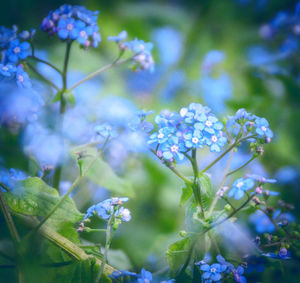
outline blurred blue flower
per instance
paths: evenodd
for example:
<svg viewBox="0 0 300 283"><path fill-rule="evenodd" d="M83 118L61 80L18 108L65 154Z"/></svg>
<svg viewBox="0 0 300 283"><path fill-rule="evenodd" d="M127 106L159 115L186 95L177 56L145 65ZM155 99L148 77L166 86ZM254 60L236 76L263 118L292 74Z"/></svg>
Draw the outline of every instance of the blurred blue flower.
<svg viewBox="0 0 300 283"><path fill-rule="evenodd" d="M225 52L216 50L210 50L205 56L202 62L202 64L201 68L203 72L203 73L207 75L211 73L214 68L214 67L223 62L226 58Z"/></svg>
<svg viewBox="0 0 300 283"><path fill-rule="evenodd" d="M16 67L10 64L4 65L5 64L0 64L0 75L6 77L10 77L14 75L16 71Z"/></svg>
<svg viewBox="0 0 300 283"><path fill-rule="evenodd" d="M97 135L99 135L105 138L110 137L116 137L118 134L117 130L110 125L111 124L105 123L104 124L98 125L94 127L94 129Z"/></svg>
<svg viewBox="0 0 300 283"><path fill-rule="evenodd" d="M113 41L117 43L118 43L126 39L127 37L127 33L125 30L123 31L116 36L109 36L108 39L109 41Z"/></svg>
<svg viewBox="0 0 300 283"><path fill-rule="evenodd" d="M257 134L261 137L273 138L273 132L270 130L268 121L264 118L261 118L257 117L255 121L255 125L256 129L255 130Z"/></svg>
<svg viewBox="0 0 300 283"><path fill-rule="evenodd" d="M234 280L239 283L246 283L246 278L243 276L244 272L244 268L242 266L238 266L237 268L232 270Z"/></svg>
<svg viewBox="0 0 300 283"><path fill-rule="evenodd" d="M278 253L278 254L271 252L267 253L263 253L262 255L268 257L276 259L291 259L290 254L290 252L285 248L280 248L279 252Z"/></svg>
<svg viewBox="0 0 300 283"><path fill-rule="evenodd" d="M28 88L32 87L32 84L29 75L24 71L23 67L19 66L18 65L16 72L16 82L19 87L24 88Z"/></svg>
<svg viewBox="0 0 300 283"><path fill-rule="evenodd" d="M153 31L153 39L158 50L161 63L163 65L167 66L175 64L180 58L182 54L183 42L183 37L181 33L177 30L171 27L162 27L164 28L159 28Z"/></svg>
<svg viewBox="0 0 300 283"><path fill-rule="evenodd" d="M254 179L254 180L259 182L260 183L275 183L278 181L275 179L269 179L259 175L253 174L247 174L246 176L249 178Z"/></svg>
<svg viewBox="0 0 300 283"><path fill-rule="evenodd" d="M3 26L0 26L0 49L7 49L9 44L9 43L16 39L17 35L17 30L18 30L16 26L13 26L12 29L7 28Z"/></svg>
<svg viewBox="0 0 300 283"><path fill-rule="evenodd" d="M4 169L0 168L0 182L2 183L10 189L13 190L17 181L25 180L28 176L26 173L20 170L12 168L8 170L9 169ZM3 189L0 185L0 189L2 190Z"/></svg>
<svg viewBox="0 0 300 283"><path fill-rule="evenodd" d="M152 282L152 276L151 272L148 271L143 268L142 268L140 276L137 280L138 283L148 283Z"/></svg>
<svg viewBox="0 0 300 283"><path fill-rule="evenodd" d="M249 178L243 179L245 178L238 178L233 184L233 186L231 190L229 191L228 196L229 197L233 197L237 200L241 199L244 196L245 192L246 191L251 189L254 185L255 184L253 179Z"/></svg>

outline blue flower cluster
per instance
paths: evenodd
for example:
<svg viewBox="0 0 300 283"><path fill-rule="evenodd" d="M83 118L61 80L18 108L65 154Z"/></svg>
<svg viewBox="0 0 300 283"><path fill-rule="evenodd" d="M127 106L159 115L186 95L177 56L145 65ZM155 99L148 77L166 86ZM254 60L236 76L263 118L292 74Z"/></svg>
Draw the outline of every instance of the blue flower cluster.
<svg viewBox="0 0 300 283"><path fill-rule="evenodd" d="M192 149L203 148L204 146L208 146L211 152L220 152L222 147L228 142L223 131L223 125L213 113L212 115L210 108L196 103L192 103L187 107L181 109L179 113L164 111L159 115L155 117L155 122L158 126L158 130L150 135L148 143L156 146L157 155L165 159L170 162L177 161L182 161L184 158L184 154Z"/></svg>
<svg viewBox="0 0 300 283"><path fill-rule="evenodd" d="M148 283L152 282L153 278L151 272L147 271L146 269L142 268L141 273L139 274L132 272L124 270L119 270L115 271L110 275L109 276L113 281L114 282L131 282L144 283ZM161 283L173 283L176 281L173 279L171 279L167 281L161 281Z"/></svg>
<svg viewBox="0 0 300 283"><path fill-rule="evenodd" d="M154 61L151 52L153 48L153 44L149 42L147 43L142 40L140 40L136 38L134 40L127 42L123 42L127 37L127 33L126 31L122 31L121 33L116 36L109 36L108 39L110 41L116 42L121 50L124 50L128 49L133 53L132 58L134 62L132 66L132 69L136 71L143 70L148 70L151 72L155 71L154 70Z"/></svg>
<svg viewBox="0 0 300 283"><path fill-rule="evenodd" d="M97 47L101 39L99 32L99 28L97 24L98 11L91 11L82 6L73 6L65 4L55 10L50 12L47 17L44 18L41 25L41 29L46 32L50 35L57 34L60 39L65 40L70 40L72 41L77 40L81 46L87 48L90 46Z"/></svg>
<svg viewBox="0 0 300 283"><path fill-rule="evenodd" d="M204 259L194 264L198 266L199 266L201 271L203 272L202 275L202 282L207 283L217 282L221 282L220 280L226 275L232 274L235 281L239 283L246 283L246 279L243 275L244 271L244 269L241 265L236 268L235 269L234 265L228 262L220 255L216 256L217 262L210 265L208 264L210 260L211 259Z"/></svg>
<svg viewBox="0 0 300 283"><path fill-rule="evenodd" d="M115 219L127 222L131 220L131 218L130 211L122 206L121 205L129 200L128 198L120 198L116 197L114 198L108 199L101 202L88 208L86 213L83 219L84 220L91 217L95 214L96 214L103 219L107 221L113 214L115 218Z"/></svg>
<svg viewBox="0 0 300 283"><path fill-rule="evenodd" d="M8 81L15 80L18 86L26 88L31 87L31 83L30 79L28 75L24 70L24 66L20 63L30 55L30 43L24 40L29 38L31 33L24 31L18 34L18 30L15 26L11 29L9 29L4 27L0 27L0 47L1 51L0 74L0 81Z"/></svg>
<svg viewBox="0 0 300 283"><path fill-rule="evenodd" d="M250 136L252 135L259 138L261 142L270 142L273 137L273 133L269 126L268 121L264 118L259 117L253 114L249 113L243 108L238 110L234 116L229 116L226 125L227 129L232 132L232 134L236 136L240 133L242 134L246 134Z"/></svg>

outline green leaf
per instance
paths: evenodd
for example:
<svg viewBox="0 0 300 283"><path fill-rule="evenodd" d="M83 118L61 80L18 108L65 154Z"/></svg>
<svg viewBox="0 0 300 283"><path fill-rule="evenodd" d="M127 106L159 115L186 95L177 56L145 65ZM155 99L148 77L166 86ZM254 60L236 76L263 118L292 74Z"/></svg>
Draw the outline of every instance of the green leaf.
<svg viewBox="0 0 300 283"><path fill-rule="evenodd" d="M176 242L169 246L168 250L166 252L166 258L171 270L175 273L177 271L181 268L187 258L188 254L191 243L190 237L189 239L188 237L183 239Z"/></svg>
<svg viewBox="0 0 300 283"><path fill-rule="evenodd" d="M47 185L42 179L35 177L31 177L19 182L12 192L5 193L6 202L13 211L26 215L45 217L59 201L60 197L57 191L53 188ZM47 221L47 224L57 232L74 242L80 242L75 228L73 227L73 223L81 220L83 216L77 209L73 200L69 196Z"/></svg>
<svg viewBox="0 0 300 283"><path fill-rule="evenodd" d="M200 206L199 208L194 200L192 201L190 201L188 206L186 207L185 216L185 223L186 231L190 232L194 232L198 233L202 231L203 230L206 223L201 219L200 212Z"/></svg>
<svg viewBox="0 0 300 283"><path fill-rule="evenodd" d="M130 183L125 180L117 175L110 166L109 164L104 161L100 156L94 163L91 167L86 175L88 178L100 186L110 191L114 194L118 196L123 196L134 197L134 191ZM91 162L95 157L97 153L95 149L86 147L81 149L81 151L83 154L81 166L83 173L86 169L86 168ZM78 157L75 154L74 157Z"/></svg>
<svg viewBox="0 0 300 283"><path fill-rule="evenodd" d="M112 266L120 270L131 270L132 268L132 264L131 266L130 260L126 254L121 250L109 250L108 255L108 263Z"/></svg>
<svg viewBox="0 0 300 283"><path fill-rule="evenodd" d="M74 106L76 104L76 100L75 99L74 93L70 92L66 92L65 95L66 100L68 101L71 106Z"/></svg>
<svg viewBox="0 0 300 283"><path fill-rule="evenodd" d="M201 199L202 207L205 209L203 210L207 210L210 206L214 197L214 194L211 182L209 175L205 174L200 175L199 178L198 178L201 190Z"/></svg>
<svg viewBox="0 0 300 283"><path fill-rule="evenodd" d="M63 91L61 90L57 92L54 97L52 101L53 103L56 102L60 101L63 93Z"/></svg>
<svg viewBox="0 0 300 283"><path fill-rule="evenodd" d="M191 186L189 185L185 186L187 187L182 188L182 193L180 201L180 205L183 206L189 199L193 194L193 190Z"/></svg>

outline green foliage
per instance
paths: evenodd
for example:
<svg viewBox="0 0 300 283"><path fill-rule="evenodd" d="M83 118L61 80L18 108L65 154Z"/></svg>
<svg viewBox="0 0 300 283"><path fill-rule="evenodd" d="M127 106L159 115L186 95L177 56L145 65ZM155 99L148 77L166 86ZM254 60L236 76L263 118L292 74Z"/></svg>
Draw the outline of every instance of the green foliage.
<svg viewBox="0 0 300 283"><path fill-rule="evenodd" d="M94 163L89 170L86 175L87 177L98 185L105 188L110 191L114 194L119 196L123 196L134 197L134 191L130 183L125 180L117 175L113 170L108 163L106 163L100 156ZM91 148L86 147L80 150L84 153L84 156L81 160L81 169L83 173L97 154L98 154L96 150Z"/></svg>
<svg viewBox="0 0 300 283"><path fill-rule="evenodd" d="M175 273L181 268L187 258L189 251L189 250L191 243L191 239L188 237L185 238L176 242L169 246L169 247L166 252L166 258L172 272Z"/></svg>
<svg viewBox="0 0 300 283"><path fill-rule="evenodd" d="M108 263L112 266L120 270L132 270L132 266L128 257L122 250L114 250L110 249L108 252Z"/></svg>
<svg viewBox="0 0 300 283"><path fill-rule="evenodd" d="M5 193L5 198L7 203L12 210L18 213L26 215L45 217L59 201L60 197L57 191L53 188L47 185L42 179L35 177L30 177L18 183L16 187L13 191ZM83 216L77 209L73 200L69 196L48 220L46 224L62 235L74 242L79 242L78 234L74 228L73 223L81 220Z"/></svg>
<svg viewBox="0 0 300 283"><path fill-rule="evenodd" d="M193 194L193 190L191 186L187 184L186 187L182 188L182 194L180 200L180 205L183 206L190 198Z"/></svg>
<svg viewBox="0 0 300 283"><path fill-rule="evenodd" d="M214 194L211 182L209 175L204 173L205 174L200 175L198 179L200 187L201 193L201 203L204 210L207 210L211 204L214 197Z"/></svg>

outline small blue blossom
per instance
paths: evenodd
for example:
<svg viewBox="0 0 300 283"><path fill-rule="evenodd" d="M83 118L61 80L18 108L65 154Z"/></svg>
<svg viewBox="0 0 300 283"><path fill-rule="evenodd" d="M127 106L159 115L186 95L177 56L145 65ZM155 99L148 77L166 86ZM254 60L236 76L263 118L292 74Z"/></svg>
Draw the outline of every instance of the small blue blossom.
<svg viewBox="0 0 300 283"><path fill-rule="evenodd" d="M278 181L275 179L269 179L259 175L253 174L247 174L246 176L249 178L253 179L259 182L260 183L264 184L265 183L275 183Z"/></svg>
<svg viewBox="0 0 300 283"><path fill-rule="evenodd" d="M143 268L142 268L140 276L137 281L139 283L148 283L152 282L152 276L151 272L148 271Z"/></svg>
<svg viewBox="0 0 300 283"><path fill-rule="evenodd" d="M24 60L28 55L29 57L29 51L30 45L29 43L25 41L21 43L19 39L16 39L11 42L10 43L8 48L6 52L6 54L8 61L12 63L16 63L20 60Z"/></svg>
<svg viewBox="0 0 300 283"><path fill-rule="evenodd" d="M29 75L24 70L21 66L18 66L16 72L16 82L18 86L18 87L25 88L30 88L32 85Z"/></svg>
<svg viewBox="0 0 300 283"><path fill-rule="evenodd" d="M246 278L243 276L244 272L244 268L242 266L238 266L237 268L232 270L234 280L239 283L246 283Z"/></svg>
<svg viewBox="0 0 300 283"><path fill-rule="evenodd" d="M268 257L276 259L282 259L286 260L287 259L291 259L290 254L290 252L285 248L281 248L278 253L278 254L271 252L267 253L263 253L262 255Z"/></svg>
<svg viewBox="0 0 300 283"><path fill-rule="evenodd" d="M101 136L105 138L112 137L116 137L118 134L117 130L109 124L107 123L103 123L105 124L95 126L94 131L95 129L96 134Z"/></svg>
<svg viewBox="0 0 300 283"><path fill-rule="evenodd" d="M116 36L110 36L109 35L108 40L111 41L118 43L126 39L127 37L127 33L125 30L123 31Z"/></svg>
<svg viewBox="0 0 300 283"><path fill-rule="evenodd" d="M213 265L204 264L200 266L200 270L205 272L202 275L202 279L203 279L205 283L214 282L218 282L222 278L222 274L221 273L225 271L227 267L224 265L219 264L217 263L211 264Z"/></svg>
<svg viewBox="0 0 300 283"><path fill-rule="evenodd" d="M6 169L1 169L0 167L0 181L10 189L14 189L15 186L18 181L25 180L28 176L26 173L20 170L12 168L8 170ZM2 189L1 187L0 185L0 189Z"/></svg>
<svg viewBox="0 0 300 283"><path fill-rule="evenodd" d="M210 136L205 135L205 142L209 147L211 152L220 152L222 147L227 143L227 138L224 137L222 131L220 131L215 134Z"/></svg>
<svg viewBox="0 0 300 283"><path fill-rule="evenodd" d="M172 136L172 137L169 138L167 142L163 143L161 147L162 155L165 159L171 162L175 160L177 161L181 161L184 159L184 155L182 152L185 150L183 142L182 144L177 137Z"/></svg>
<svg viewBox="0 0 300 283"><path fill-rule="evenodd" d="M15 74L16 70L16 67L10 64L4 65L5 64L0 64L0 75L4 77L11 77Z"/></svg>
<svg viewBox="0 0 300 283"><path fill-rule="evenodd" d="M109 277L113 280L114 283L115 281L114 282L115 279L117 283L118 282L125 277L126 278L128 277L136 279L138 276L138 274L124 270L116 270L112 272L113 273L108 276Z"/></svg>
<svg viewBox="0 0 300 283"><path fill-rule="evenodd" d="M269 125L268 121L264 118L257 118L255 121L255 125L256 129L255 130L257 134L261 137L272 138L273 136L273 132L269 129Z"/></svg>
<svg viewBox="0 0 300 283"><path fill-rule="evenodd" d="M204 139L202 134L201 131L197 130L194 130L194 132L190 131L187 131L189 132L183 134L185 145L185 147L190 148L203 148L204 146Z"/></svg>
<svg viewBox="0 0 300 283"><path fill-rule="evenodd" d="M166 142L171 135L172 134L174 133L175 129L170 127L164 127L160 129L159 130L159 131L154 133L150 135L148 143L150 144L155 143L161 144Z"/></svg>
<svg viewBox="0 0 300 283"><path fill-rule="evenodd" d="M238 178L233 184L233 186L231 190L229 191L228 196L229 197L233 197L237 200L241 199L244 195L247 190L251 189L254 185L255 184L253 179L249 178L243 179L245 178Z"/></svg>
<svg viewBox="0 0 300 283"><path fill-rule="evenodd" d="M112 198L103 201L99 203L88 208L83 220L89 218L95 214L96 214L104 220L108 220L112 215L113 213L115 218L126 222L130 221L131 217L130 212L129 210L123 207L120 207L123 203L128 201L130 199L126 198Z"/></svg>
<svg viewBox="0 0 300 283"><path fill-rule="evenodd" d="M154 122L160 127L174 127L174 128L178 126L181 120L181 117L176 112L172 112L168 110L164 110L158 115L154 118Z"/></svg>
<svg viewBox="0 0 300 283"><path fill-rule="evenodd" d="M187 107L181 108L180 112L180 116L183 118L185 123L189 124L193 124L198 121L204 120L208 117L207 116L211 111L211 109L209 107L201 105L202 104L196 103L192 103Z"/></svg>
<svg viewBox="0 0 300 283"><path fill-rule="evenodd" d="M149 70L151 73L154 69L154 61L151 52L153 48L153 44L149 42L150 43L146 43L142 40L135 39L129 42L125 42L124 45L126 47L133 52L133 61L134 59L133 69L138 71L141 70Z"/></svg>
<svg viewBox="0 0 300 283"><path fill-rule="evenodd" d="M3 26L0 26L0 49L7 49L10 43L11 42L17 38L17 30L18 30L16 26L13 26L12 29L7 28Z"/></svg>

